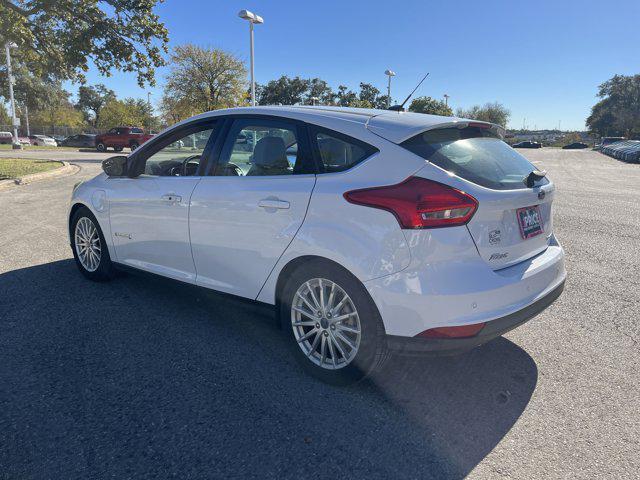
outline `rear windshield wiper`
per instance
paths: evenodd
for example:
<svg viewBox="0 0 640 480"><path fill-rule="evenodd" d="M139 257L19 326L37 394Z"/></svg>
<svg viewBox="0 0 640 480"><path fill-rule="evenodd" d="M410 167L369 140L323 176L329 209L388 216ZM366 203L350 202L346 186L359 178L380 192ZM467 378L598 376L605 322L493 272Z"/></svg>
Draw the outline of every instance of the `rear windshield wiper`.
<svg viewBox="0 0 640 480"><path fill-rule="evenodd" d="M535 186L535 182L540 180L543 179L546 175L546 170L541 171L535 170L531 172L530 173L530 174L526 176L523 180L525 184L528 188L532 188Z"/></svg>

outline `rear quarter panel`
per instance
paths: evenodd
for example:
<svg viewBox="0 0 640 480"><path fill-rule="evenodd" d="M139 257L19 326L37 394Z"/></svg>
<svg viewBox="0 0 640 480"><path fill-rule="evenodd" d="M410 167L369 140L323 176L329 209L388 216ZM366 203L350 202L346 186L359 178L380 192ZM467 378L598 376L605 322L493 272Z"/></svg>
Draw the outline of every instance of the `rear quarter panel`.
<svg viewBox="0 0 640 480"><path fill-rule="evenodd" d="M257 300L273 304L275 300L277 280L283 268L294 259L304 256L317 256L334 261L349 271L362 282L392 274L405 268L410 264L411 254L405 235L394 215L386 211L349 203L344 198L344 193L351 190L399 183L424 166L424 161L407 154L403 149L379 138L369 142L381 150L367 160L347 171L343 172L318 175L305 220L293 241L277 263L258 296Z"/></svg>

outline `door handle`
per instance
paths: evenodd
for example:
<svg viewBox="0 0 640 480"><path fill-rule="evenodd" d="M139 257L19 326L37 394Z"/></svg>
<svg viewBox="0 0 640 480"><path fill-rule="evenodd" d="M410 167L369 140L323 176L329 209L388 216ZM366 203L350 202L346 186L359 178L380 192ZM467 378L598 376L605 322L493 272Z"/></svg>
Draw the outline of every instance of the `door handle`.
<svg viewBox="0 0 640 480"><path fill-rule="evenodd" d="M164 200L170 203L178 203L182 201L182 197L178 195L173 194L169 193L171 194L166 194L161 197Z"/></svg>
<svg viewBox="0 0 640 480"><path fill-rule="evenodd" d="M263 208L270 209L268 208L275 209L289 209L291 204L287 201L275 199L264 199L259 201L258 206Z"/></svg>

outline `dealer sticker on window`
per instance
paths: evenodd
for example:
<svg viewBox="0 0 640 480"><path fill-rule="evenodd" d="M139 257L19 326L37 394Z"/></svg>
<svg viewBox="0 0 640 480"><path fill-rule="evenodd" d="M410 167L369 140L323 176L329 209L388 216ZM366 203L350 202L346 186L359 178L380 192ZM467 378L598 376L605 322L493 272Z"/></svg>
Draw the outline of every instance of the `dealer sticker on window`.
<svg viewBox="0 0 640 480"><path fill-rule="evenodd" d="M524 239L529 239L543 233L542 219L539 206L531 206L518 209L516 213L518 220L521 234Z"/></svg>

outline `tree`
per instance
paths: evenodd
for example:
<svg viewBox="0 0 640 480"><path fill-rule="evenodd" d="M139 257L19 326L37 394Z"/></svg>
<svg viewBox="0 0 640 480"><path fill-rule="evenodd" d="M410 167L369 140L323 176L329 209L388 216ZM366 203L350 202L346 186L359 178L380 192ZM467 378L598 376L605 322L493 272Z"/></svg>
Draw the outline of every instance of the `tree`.
<svg viewBox="0 0 640 480"><path fill-rule="evenodd" d="M311 81L303 79L299 77L291 78L283 74L279 79L269 81L266 85L260 86L259 90L256 94L259 105L294 105L303 103L303 99L311 97L308 92Z"/></svg>
<svg viewBox="0 0 640 480"><path fill-rule="evenodd" d="M444 103L443 101L434 99L428 96L414 98L408 109L409 111L419 113L446 116L453 116L453 112L451 108Z"/></svg>
<svg viewBox="0 0 640 480"><path fill-rule="evenodd" d="M340 85L338 88L338 94L337 92L338 102L339 106L347 107L351 105L356 102L358 98L357 94L350 90L344 85Z"/></svg>
<svg viewBox="0 0 640 480"><path fill-rule="evenodd" d="M243 104L246 99L246 70L242 61L233 55L219 49L209 49L190 44L176 47L171 57L171 70L168 76L164 91L162 108L164 112L176 105L181 105L181 111L193 114L216 109L232 107Z"/></svg>
<svg viewBox="0 0 640 480"><path fill-rule="evenodd" d="M511 115L511 112L501 104L497 102L487 103L483 106L476 105L466 110L462 109L457 110L456 115L459 117L483 121L494 123L505 127Z"/></svg>
<svg viewBox="0 0 640 480"><path fill-rule="evenodd" d="M104 129L119 126L146 126L144 121L148 121L148 107L147 102L141 99L126 98L125 100L112 99L107 102L102 109L98 125L97 126Z"/></svg>
<svg viewBox="0 0 640 480"><path fill-rule="evenodd" d="M0 102L0 125L10 125L11 121L10 116L4 104Z"/></svg>
<svg viewBox="0 0 640 480"><path fill-rule="evenodd" d="M101 109L107 102L116 98L115 91L108 89L104 84L100 84L93 86L80 86L78 93L78 101L75 107L82 112L86 121L96 127L99 122L100 114Z"/></svg>
<svg viewBox="0 0 640 480"><path fill-rule="evenodd" d="M361 102L365 102L372 106L368 108L378 108L385 109L387 101L387 96L380 96L380 90L368 83L360 82L360 91L358 97Z"/></svg>
<svg viewBox="0 0 640 480"><path fill-rule="evenodd" d="M127 72L136 72L139 86L155 83L154 68L164 65L162 52L167 52L168 32L153 10L158 0L135 1L131 0L0 0L0 31L4 40L13 41L18 44L16 63L21 63L36 76L49 79L84 81L84 74L89 68L88 63L90 58L101 74L108 76L113 68Z"/></svg>
<svg viewBox="0 0 640 480"><path fill-rule="evenodd" d="M640 135L640 75L627 76L621 75L616 75L599 86L598 96L602 99L592 107L591 115L587 118L586 123L592 132L602 136L615 135L623 135L629 137Z"/></svg>
<svg viewBox="0 0 640 480"><path fill-rule="evenodd" d="M337 95L331 88L326 81L316 78L308 80L308 91L306 97L305 103L309 104L313 104L312 98L317 98L319 103L325 105L331 105L335 102Z"/></svg>
<svg viewBox="0 0 640 480"><path fill-rule="evenodd" d="M75 127L79 127L83 125L83 118L82 113L77 110L68 100L62 100L56 105L50 104L44 108L33 111L29 110L30 124L36 126L46 126L52 128L58 126Z"/></svg>

